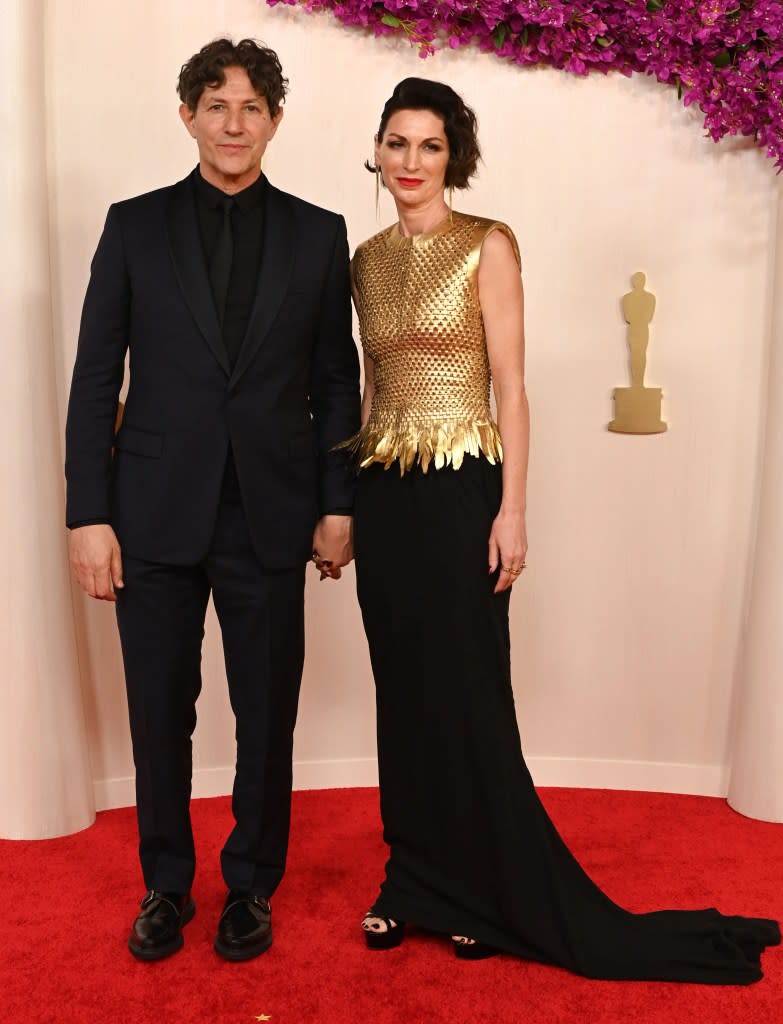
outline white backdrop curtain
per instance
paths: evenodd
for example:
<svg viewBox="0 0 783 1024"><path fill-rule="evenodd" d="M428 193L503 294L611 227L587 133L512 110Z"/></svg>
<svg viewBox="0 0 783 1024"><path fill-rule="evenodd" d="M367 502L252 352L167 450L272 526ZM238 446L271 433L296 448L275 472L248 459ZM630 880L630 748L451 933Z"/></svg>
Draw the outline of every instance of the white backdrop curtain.
<svg viewBox="0 0 783 1024"><path fill-rule="evenodd" d="M0 419L1 529L3 569L0 596L0 678L4 692L0 721L0 836L7 838L43 838L72 832L88 826L94 818L93 788L85 727L63 524L62 444L55 375L49 235L49 188L45 134L44 3L40 0L14 0L3 4L0 29L0 92L3 108L3 157L0 163L0 222L3 226L0 276L2 349Z"/></svg>
<svg viewBox="0 0 783 1024"><path fill-rule="evenodd" d="M783 191L778 192L777 225L777 249L771 277L773 298L770 329L766 405L766 419L762 447L758 521L737 699L736 732L733 746L729 801L735 809L749 816L775 822L783 822Z"/></svg>

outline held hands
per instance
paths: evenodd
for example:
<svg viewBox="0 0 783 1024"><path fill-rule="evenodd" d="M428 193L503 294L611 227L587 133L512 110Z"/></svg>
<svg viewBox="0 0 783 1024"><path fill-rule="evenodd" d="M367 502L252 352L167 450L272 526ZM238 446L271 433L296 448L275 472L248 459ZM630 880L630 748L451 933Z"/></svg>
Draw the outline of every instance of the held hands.
<svg viewBox="0 0 783 1024"><path fill-rule="evenodd" d="M116 590L124 587L122 572L121 550L113 529L107 524L97 524L75 528L69 532L69 558L72 570L77 581L83 590L91 597L103 600L116 601Z"/></svg>
<svg viewBox="0 0 783 1024"><path fill-rule="evenodd" d="M337 579L341 578L341 568L349 564L353 557L353 517L348 515L324 515L317 523L313 537L313 561L320 574L320 579L328 578Z"/></svg>
<svg viewBox="0 0 783 1024"><path fill-rule="evenodd" d="M502 507L494 521L489 538L489 573L493 574L500 568L499 574L494 593L499 593L510 588L524 569L527 550L527 540L524 514L520 512L505 512Z"/></svg>

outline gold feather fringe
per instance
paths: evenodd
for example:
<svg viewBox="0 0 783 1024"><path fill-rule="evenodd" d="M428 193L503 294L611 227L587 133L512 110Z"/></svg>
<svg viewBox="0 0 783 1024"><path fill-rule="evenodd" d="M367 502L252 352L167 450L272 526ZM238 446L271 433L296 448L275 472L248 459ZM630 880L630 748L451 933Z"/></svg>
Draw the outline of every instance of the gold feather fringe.
<svg viewBox="0 0 783 1024"><path fill-rule="evenodd" d="M369 424L355 435L336 447L350 452L358 468L363 469L376 462L383 463L385 470L398 460L401 477L417 463L425 474L432 463L437 470L449 465L458 471L466 454L477 457L482 453L492 465L502 461L502 444L496 424L491 421L449 422L435 426L415 427L404 429Z"/></svg>

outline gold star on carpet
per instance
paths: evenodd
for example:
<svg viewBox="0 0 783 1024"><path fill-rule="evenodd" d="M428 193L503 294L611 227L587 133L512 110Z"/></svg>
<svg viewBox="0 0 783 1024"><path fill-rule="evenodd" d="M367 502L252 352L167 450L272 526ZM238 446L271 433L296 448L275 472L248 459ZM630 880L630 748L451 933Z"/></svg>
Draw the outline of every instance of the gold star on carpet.
<svg viewBox="0 0 783 1024"><path fill-rule="evenodd" d="M260 1022L267 1022L271 1020L271 1015L264 1014L260 1014L255 1017L256 1020Z"/></svg>

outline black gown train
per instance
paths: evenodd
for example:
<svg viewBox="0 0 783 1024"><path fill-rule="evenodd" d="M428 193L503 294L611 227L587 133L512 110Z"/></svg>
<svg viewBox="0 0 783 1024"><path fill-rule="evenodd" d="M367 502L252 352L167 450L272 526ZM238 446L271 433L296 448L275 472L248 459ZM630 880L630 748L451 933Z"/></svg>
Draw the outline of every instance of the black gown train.
<svg viewBox="0 0 783 1024"><path fill-rule="evenodd" d="M481 458L468 458L458 472L396 474L376 466L360 473L355 513L358 590L377 688L378 744L382 819L390 854L375 913L448 934L466 935L528 959L558 964L590 978L651 979L742 985L761 978L760 955L765 947L780 942L779 926L772 920L726 916L713 909L632 914L612 902L584 872L561 839L538 798L522 754L513 701L509 661L508 594L493 595L495 577L487 577L487 539L500 499L500 469Z"/></svg>

